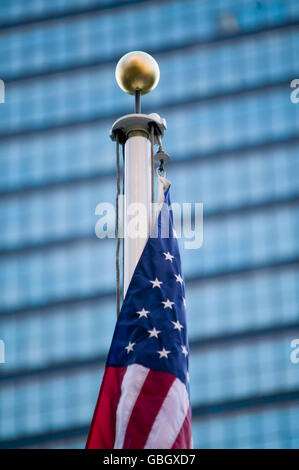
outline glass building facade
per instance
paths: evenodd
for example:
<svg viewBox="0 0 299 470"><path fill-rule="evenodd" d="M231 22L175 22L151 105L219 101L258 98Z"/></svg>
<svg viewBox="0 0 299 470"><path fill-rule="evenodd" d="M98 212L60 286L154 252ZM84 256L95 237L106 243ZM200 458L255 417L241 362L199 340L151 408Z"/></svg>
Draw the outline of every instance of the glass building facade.
<svg viewBox="0 0 299 470"><path fill-rule="evenodd" d="M172 184L172 200L180 202L204 202L204 242L200 250L181 250L187 293L187 309L190 337L190 380L195 448L299 448L299 364L291 362L291 341L299 336L299 104L292 103L290 82L299 76L299 0L129 0L13 0L0 1L0 77L5 83L5 101L0 106L0 337L5 342L5 363L0 363L0 447L83 448L100 385L105 359L115 324L115 239L98 240L95 235L95 206L102 201L115 202L115 149L108 136L113 120L133 108L132 98L119 90L113 76L117 60L129 50L146 50L158 60L162 77L157 88L142 100L144 113L156 112L167 119L168 128L163 142L172 159L167 172Z"/></svg>

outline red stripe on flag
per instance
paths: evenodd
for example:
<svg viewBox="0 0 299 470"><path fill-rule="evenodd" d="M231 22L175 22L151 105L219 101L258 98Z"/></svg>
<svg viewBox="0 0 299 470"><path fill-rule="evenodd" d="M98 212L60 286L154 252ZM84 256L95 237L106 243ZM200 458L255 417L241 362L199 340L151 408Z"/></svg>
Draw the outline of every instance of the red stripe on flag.
<svg viewBox="0 0 299 470"><path fill-rule="evenodd" d="M190 406L187 413L187 414L179 433L172 447L172 449L190 449L191 447L192 442L191 431L191 413Z"/></svg>
<svg viewBox="0 0 299 470"><path fill-rule="evenodd" d="M90 428L86 445L86 449L113 449L115 438L116 412L121 393L121 386L123 378L127 368L125 367L107 367L104 376L98 398L92 421Z"/></svg>
<svg viewBox="0 0 299 470"><path fill-rule="evenodd" d="M150 370L135 403L132 413L127 426L123 449L143 449L144 447L153 424L167 394L175 379L173 375L169 373Z"/></svg>

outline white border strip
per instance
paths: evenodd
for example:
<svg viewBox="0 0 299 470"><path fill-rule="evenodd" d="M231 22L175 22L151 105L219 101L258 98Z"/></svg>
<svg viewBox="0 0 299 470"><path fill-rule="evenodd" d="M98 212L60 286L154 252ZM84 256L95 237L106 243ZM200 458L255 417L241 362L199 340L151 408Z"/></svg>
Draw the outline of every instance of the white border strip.
<svg viewBox="0 0 299 470"><path fill-rule="evenodd" d="M189 397L185 386L177 377L171 387L166 397L154 422L146 443L144 449L171 449L180 431L186 417L189 407Z"/></svg>
<svg viewBox="0 0 299 470"><path fill-rule="evenodd" d="M122 449L123 447L127 426L137 399L150 369L138 364L134 364L128 366L123 378L121 389L121 396L118 405L116 415L116 434L114 446L115 449Z"/></svg>

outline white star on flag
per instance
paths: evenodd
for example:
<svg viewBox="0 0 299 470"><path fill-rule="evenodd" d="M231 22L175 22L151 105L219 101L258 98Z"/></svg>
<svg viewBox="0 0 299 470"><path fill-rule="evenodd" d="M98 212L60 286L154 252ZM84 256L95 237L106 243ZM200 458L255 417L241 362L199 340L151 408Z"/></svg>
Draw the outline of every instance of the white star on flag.
<svg viewBox="0 0 299 470"><path fill-rule="evenodd" d="M186 301L184 297L183 299L183 303L186 308Z"/></svg>
<svg viewBox="0 0 299 470"><path fill-rule="evenodd" d="M154 337L158 338L158 334L162 331L158 330L156 330L155 326L152 330L148 330L149 336L149 338Z"/></svg>
<svg viewBox="0 0 299 470"><path fill-rule="evenodd" d="M143 318L142 317L148 318L147 314L151 312L147 311L143 308L141 309L143 310L136 312L139 316L139 318Z"/></svg>
<svg viewBox="0 0 299 470"><path fill-rule="evenodd" d="M173 325L174 325L174 329L178 329L180 332L181 330L183 327L184 326L180 324L179 320L175 321L177 322L172 321Z"/></svg>
<svg viewBox="0 0 299 470"><path fill-rule="evenodd" d="M174 302L171 302L168 298L166 301L162 301L162 302L164 305L164 309L167 308L168 308L172 309L172 304L173 306Z"/></svg>
<svg viewBox="0 0 299 470"><path fill-rule="evenodd" d="M178 282L182 285L183 284L183 280L180 274L176 275L177 274L173 275L176 277L176 282Z"/></svg>
<svg viewBox="0 0 299 470"><path fill-rule="evenodd" d="M157 276L154 281L150 280L150 283L152 283L152 288L158 287L159 288L160 288L160 284L163 284L163 282L158 280Z"/></svg>
<svg viewBox="0 0 299 470"><path fill-rule="evenodd" d="M127 350L127 354L129 354L130 351L133 351L133 348L136 343L133 343L129 342L129 344L124 348Z"/></svg>
<svg viewBox="0 0 299 470"><path fill-rule="evenodd" d="M185 358L188 354L188 352L185 345L181 345L182 351L182 352L185 356Z"/></svg>
<svg viewBox="0 0 299 470"><path fill-rule="evenodd" d="M161 351L157 351L158 354L159 352L159 359L160 359L164 357L167 359L168 359L168 353L169 355L171 351L166 350L163 346L163 349Z"/></svg>
<svg viewBox="0 0 299 470"><path fill-rule="evenodd" d="M168 251L167 253L163 252L164 256L165 256L165 260L167 260L171 261L172 264L172 261L174 257L175 256L171 255Z"/></svg>

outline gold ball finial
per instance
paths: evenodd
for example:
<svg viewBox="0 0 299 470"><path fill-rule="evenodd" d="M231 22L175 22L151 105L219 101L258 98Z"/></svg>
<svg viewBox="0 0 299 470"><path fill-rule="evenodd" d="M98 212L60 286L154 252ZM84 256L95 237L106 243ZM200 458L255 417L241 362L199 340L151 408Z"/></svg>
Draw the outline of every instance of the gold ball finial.
<svg viewBox="0 0 299 470"><path fill-rule="evenodd" d="M145 95L154 89L159 82L160 74L159 66L152 56L142 51L134 51L124 55L117 64L115 74L117 83L121 89L130 94L134 95L138 89L142 95Z"/></svg>

